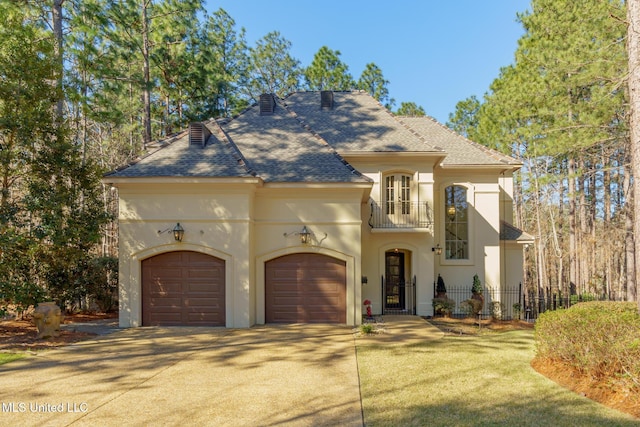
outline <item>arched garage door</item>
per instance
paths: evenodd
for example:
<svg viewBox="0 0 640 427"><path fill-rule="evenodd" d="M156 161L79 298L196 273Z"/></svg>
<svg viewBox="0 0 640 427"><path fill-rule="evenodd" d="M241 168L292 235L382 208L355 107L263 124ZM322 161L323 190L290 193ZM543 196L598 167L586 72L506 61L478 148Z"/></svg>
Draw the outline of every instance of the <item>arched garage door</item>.
<svg viewBox="0 0 640 427"><path fill-rule="evenodd" d="M267 262L265 266L265 319L267 323L346 323L346 262L324 255L308 253L300 253L283 256Z"/></svg>
<svg viewBox="0 0 640 427"><path fill-rule="evenodd" d="M157 325L168 326L186 325L195 326L225 326L225 261L202 253L187 251L177 251L158 255L142 261L142 321L145 326Z"/></svg>

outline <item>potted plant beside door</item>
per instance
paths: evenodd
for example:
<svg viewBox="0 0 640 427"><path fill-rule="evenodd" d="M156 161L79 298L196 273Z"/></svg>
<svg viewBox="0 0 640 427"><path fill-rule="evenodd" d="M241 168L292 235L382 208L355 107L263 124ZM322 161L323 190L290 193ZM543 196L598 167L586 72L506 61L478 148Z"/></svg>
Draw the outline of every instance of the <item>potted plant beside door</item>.
<svg viewBox="0 0 640 427"><path fill-rule="evenodd" d="M443 278L438 274L437 284L435 288L436 295L434 299L433 297L432 303L434 310L434 315L442 315L446 317L450 316L455 307L455 301L447 297L447 293L445 284Z"/></svg>

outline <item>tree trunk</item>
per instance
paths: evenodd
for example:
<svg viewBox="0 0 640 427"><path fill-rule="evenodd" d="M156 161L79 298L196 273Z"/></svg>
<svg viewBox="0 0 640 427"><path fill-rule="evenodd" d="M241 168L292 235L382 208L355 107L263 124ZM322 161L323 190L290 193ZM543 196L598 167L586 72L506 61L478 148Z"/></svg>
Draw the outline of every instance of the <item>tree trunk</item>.
<svg viewBox="0 0 640 427"><path fill-rule="evenodd" d="M583 156L579 161L579 176L576 177L577 185L577 192L576 196L578 200L577 207L578 228L577 239L577 252L575 256L578 270L578 275L577 280L580 293L588 292L585 278L588 277L586 273L589 261L589 254L586 245L587 236L588 232L587 227L587 202L586 198L587 184L585 176L586 166Z"/></svg>
<svg viewBox="0 0 640 427"><path fill-rule="evenodd" d="M628 69L629 73L628 82L629 95L630 139L632 158L632 165L633 177L636 179L640 178L640 1L632 0L627 2L627 19L628 23L627 36ZM640 229L640 186L636 181L633 187L633 209L634 213L633 226L635 256L635 266L640 265ZM640 312L640 300L636 287L640 280L640 268L635 268L635 281L631 294L637 301Z"/></svg>
<svg viewBox="0 0 640 427"><path fill-rule="evenodd" d="M577 286L577 278L578 272L576 256L577 249L576 228L576 206L575 199L576 195L575 186L575 161L573 158L569 158L568 163L568 174L567 183L569 207L568 218L569 216L569 280L570 292L571 294L578 291Z"/></svg>
<svg viewBox="0 0 640 427"><path fill-rule="evenodd" d="M146 149L152 138L151 123L151 107L150 84L150 59L148 17L147 11L148 13L149 0L141 0L142 37L143 72L143 149Z"/></svg>
<svg viewBox="0 0 640 427"><path fill-rule="evenodd" d="M636 271L635 267L636 263L636 255L637 251L635 246L634 231L635 224L634 219L634 208L635 202L634 189L631 182L632 168L635 167L625 163L625 171L623 181L623 185L627 199L625 207L625 247L626 269L626 301L636 301Z"/></svg>
<svg viewBox="0 0 640 427"><path fill-rule="evenodd" d="M560 180L558 184L558 200L560 201L558 210L557 227L557 233L556 231L557 240L555 244L555 252L558 266L557 268L558 288L564 297L568 296L570 292L567 285L566 274L564 266L564 225L565 221L564 214L564 205L563 201L565 196L565 190L564 181ZM564 172L561 164L558 168L558 172L561 177Z"/></svg>
<svg viewBox="0 0 640 427"><path fill-rule="evenodd" d="M56 56L58 61L58 74L56 79L56 83L58 92L58 98L56 104L56 117L59 122L62 122L63 114L64 98L62 94L63 78L63 66L64 62L63 57L63 30L62 26L63 12L62 6L65 0L54 0L53 3L52 12L53 30L55 39L55 43L54 47Z"/></svg>
<svg viewBox="0 0 640 427"><path fill-rule="evenodd" d="M171 122L171 116L170 118L171 112L170 105L171 101L169 96L168 93L165 97L165 104L166 102L165 111L165 137L171 135L173 132L173 130Z"/></svg>

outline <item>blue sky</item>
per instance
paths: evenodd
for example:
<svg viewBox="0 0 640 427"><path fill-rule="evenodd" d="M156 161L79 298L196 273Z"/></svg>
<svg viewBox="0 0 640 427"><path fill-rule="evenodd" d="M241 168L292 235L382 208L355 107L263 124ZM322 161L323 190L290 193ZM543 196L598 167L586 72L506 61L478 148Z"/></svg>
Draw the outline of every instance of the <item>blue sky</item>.
<svg viewBox="0 0 640 427"><path fill-rule="evenodd" d="M456 103L472 95L481 98L502 67L512 63L518 40L524 33L515 15L528 9L530 0L340 0L207 0L207 9L210 14L219 8L226 10L236 22L237 28L245 27L247 40L250 46L269 32L276 31L292 43L291 53L305 66L309 65L315 53L324 45L341 52L341 60L347 64L352 75L357 80L367 63L373 62L380 67L389 84L390 96L396 100L395 109L403 102L413 102L422 106L429 115L444 123L455 109Z"/></svg>

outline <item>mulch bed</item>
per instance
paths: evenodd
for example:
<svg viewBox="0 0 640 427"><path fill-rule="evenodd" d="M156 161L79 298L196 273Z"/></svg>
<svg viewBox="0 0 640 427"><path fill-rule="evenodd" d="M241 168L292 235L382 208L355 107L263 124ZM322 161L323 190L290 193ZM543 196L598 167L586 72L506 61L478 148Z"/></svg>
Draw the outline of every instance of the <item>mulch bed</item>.
<svg viewBox="0 0 640 427"><path fill-rule="evenodd" d="M535 358L530 364L536 371L564 387L604 405L632 415L637 418L640 418L640 394L638 388L632 390L629 385L619 381L613 381L609 378L599 379L586 375L567 365L561 362L547 359Z"/></svg>
<svg viewBox="0 0 640 427"><path fill-rule="evenodd" d="M533 323L520 320L510 320L506 321L489 319L478 320L470 317L464 318L440 317L436 317L426 319L447 334L456 335L476 335L483 332L489 331L498 332L511 330L530 329L535 328Z"/></svg>
<svg viewBox="0 0 640 427"><path fill-rule="evenodd" d="M44 339L37 339L37 329L29 316L25 316L25 319L18 319L4 320L0 321L0 351L34 351L50 349L89 339L96 335L90 333L75 331L62 330L60 336ZM81 314L65 315L63 322L65 324L75 323L117 317L117 313L99 313L95 314Z"/></svg>

